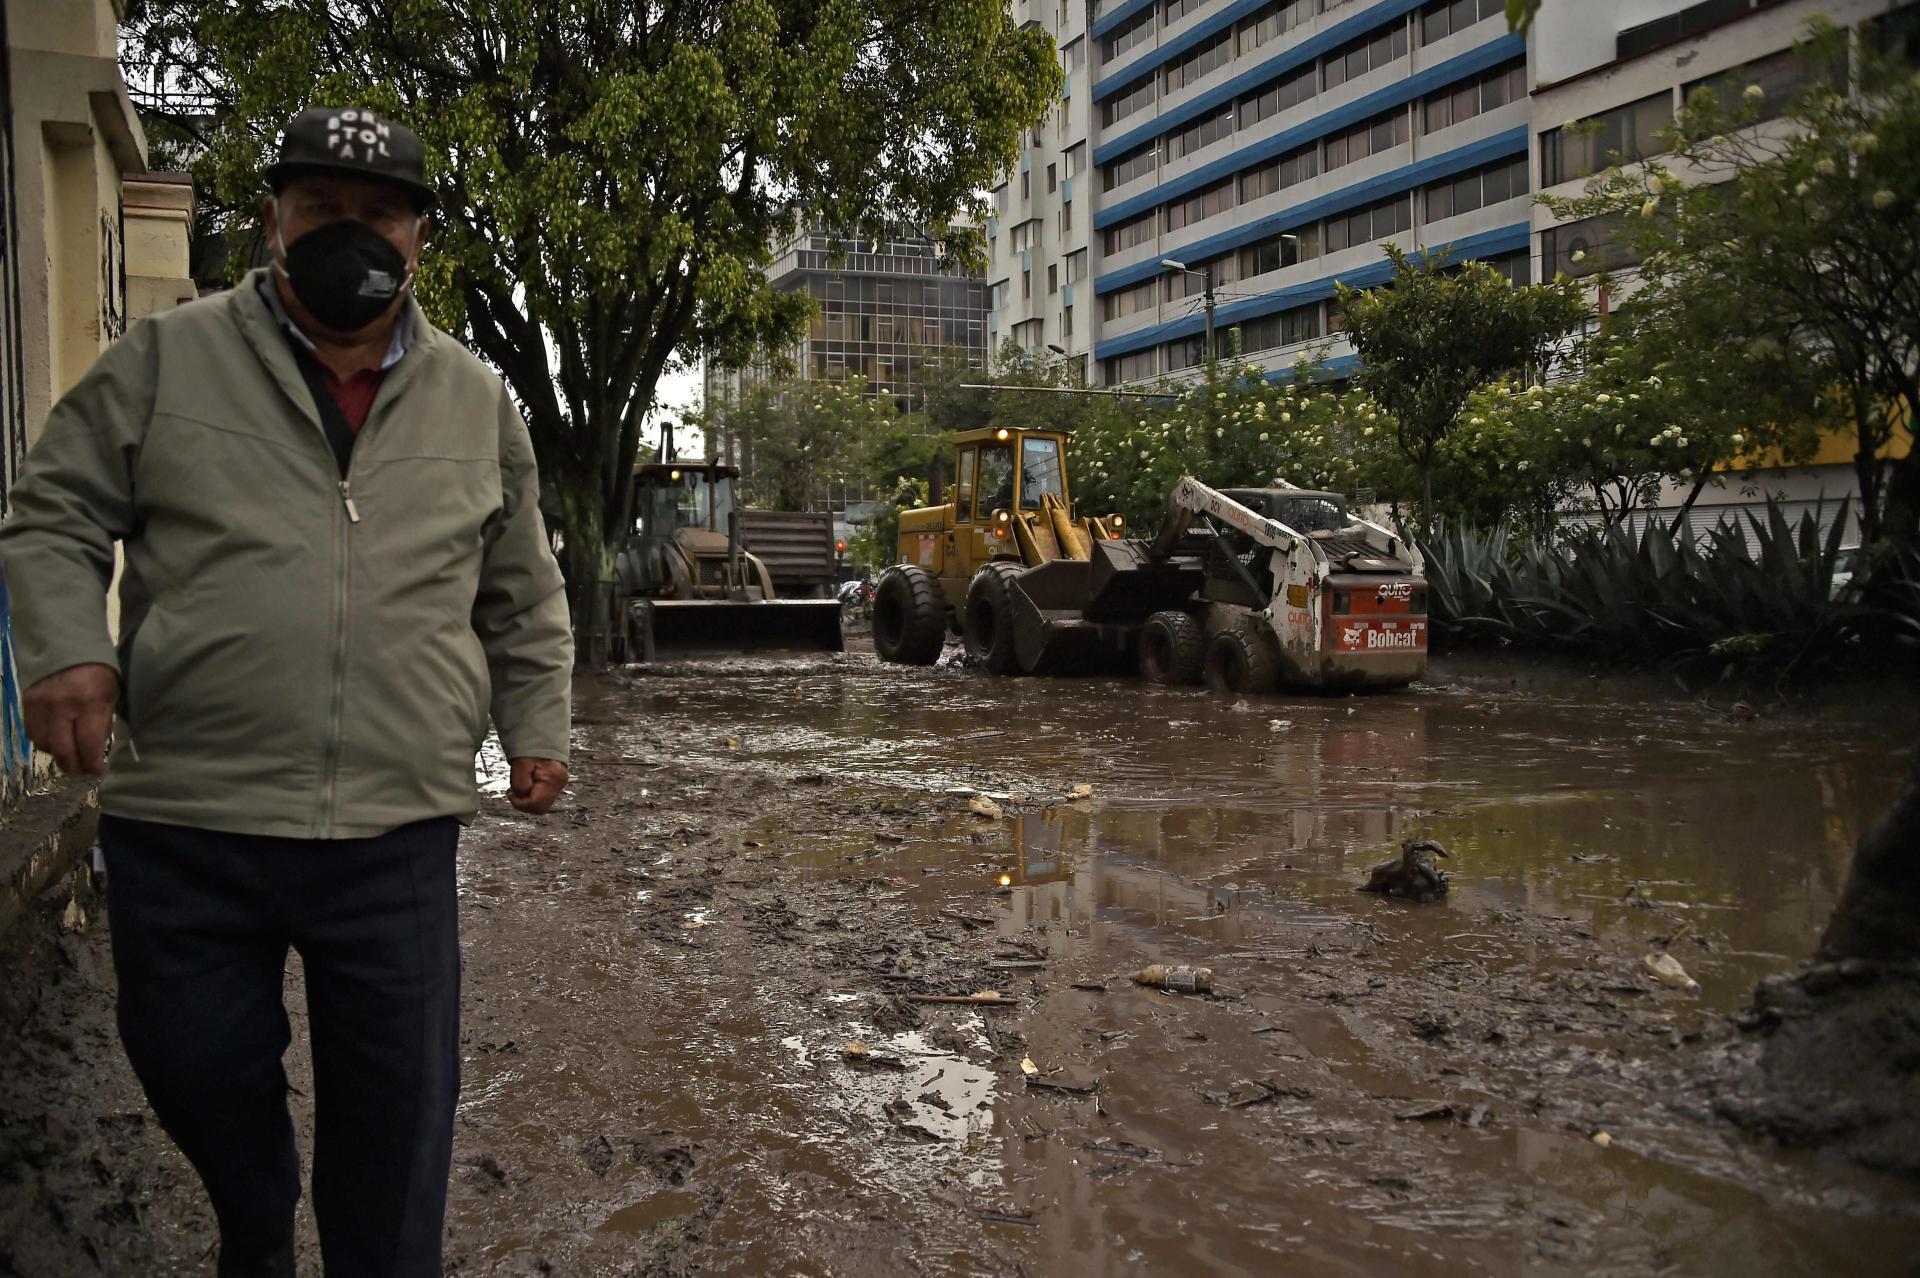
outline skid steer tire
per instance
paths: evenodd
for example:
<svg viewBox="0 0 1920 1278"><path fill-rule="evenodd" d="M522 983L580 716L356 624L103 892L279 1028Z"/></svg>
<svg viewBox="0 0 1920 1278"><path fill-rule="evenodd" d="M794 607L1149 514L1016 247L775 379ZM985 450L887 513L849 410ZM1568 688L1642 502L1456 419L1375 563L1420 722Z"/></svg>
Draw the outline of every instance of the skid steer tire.
<svg viewBox="0 0 1920 1278"><path fill-rule="evenodd" d="M1020 672L1015 643L1012 596L1012 579L1024 570L1022 566L1007 562L993 562L983 566L975 575L967 592L963 614L964 643L969 661L996 675L1013 675Z"/></svg>
<svg viewBox="0 0 1920 1278"><path fill-rule="evenodd" d="M1255 695L1271 693L1278 687L1279 663L1269 645L1239 631L1224 631L1214 637L1206 649L1205 672L1208 686L1216 692L1233 695Z"/></svg>
<svg viewBox="0 0 1920 1278"><path fill-rule="evenodd" d="M877 655L885 662L926 666L937 662L944 644L947 610L933 577L922 568L896 564L884 570L876 586L872 615L873 638Z"/></svg>
<svg viewBox="0 0 1920 1278"><path fill-rule="evenodd" d="M1198 684L1203 677L1206 642L1200 626L1187 612L1169 610L1154 613L1143 626L1139 641L1139 673L1148 682L1169 686Z"/></svg>

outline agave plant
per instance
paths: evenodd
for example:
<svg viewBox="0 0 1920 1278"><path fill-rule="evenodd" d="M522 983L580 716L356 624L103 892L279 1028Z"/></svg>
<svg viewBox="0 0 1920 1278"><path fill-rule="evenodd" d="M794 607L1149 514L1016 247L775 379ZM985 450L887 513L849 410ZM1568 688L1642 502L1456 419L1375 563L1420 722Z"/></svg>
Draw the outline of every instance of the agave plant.
<svg viewBox="0 0 1920 1278"><path fill-rule="evenodd" d="M1846 522L1837 519L1823 536L1819 510L1803 514L1796 526L1772 499L1762 512L1747 512L1745 527L1726 521L1697 542L1680 523L1649 519L1638 534L1623 524L1572 530L1555 542L1517 538L1509 528L1442 527L1425 552L1434 624L1442 640L1485 638L1588 649L1639 659L1756 660L1790 669L1818 654L1835 654L1869 633L1920 645L1920 559L1908 556L1877 566L1867 590L1836 599L1833 588Z"/></svg>

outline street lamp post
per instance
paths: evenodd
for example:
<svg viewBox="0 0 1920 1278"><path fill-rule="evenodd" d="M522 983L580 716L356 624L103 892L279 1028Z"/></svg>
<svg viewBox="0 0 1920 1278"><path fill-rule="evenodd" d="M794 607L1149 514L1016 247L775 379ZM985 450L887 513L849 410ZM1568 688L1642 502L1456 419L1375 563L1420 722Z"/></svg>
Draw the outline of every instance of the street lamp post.
<svg viewBox="0 0 1920 1278"><path fill-rule="evenodd" d="M1168 270L1201 277L1203 284L1203 301L1205 321L1205 356L1210 363L1218 356L1215 337L1215 289L1211 263L1207 262L1197 269L1190 268L1183 263L1170 258L1161 259L1159 265Z"/></svg>

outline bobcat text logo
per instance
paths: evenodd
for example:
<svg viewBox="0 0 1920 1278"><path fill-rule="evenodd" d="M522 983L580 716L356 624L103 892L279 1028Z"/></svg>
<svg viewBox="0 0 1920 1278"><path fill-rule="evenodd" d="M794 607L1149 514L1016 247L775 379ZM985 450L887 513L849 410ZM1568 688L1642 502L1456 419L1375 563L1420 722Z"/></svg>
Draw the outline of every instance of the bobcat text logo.
<svg viewBox="0 0 1920 1278"><path fill-rule="evenodd" d="M1418 646L1420 633L1416 628L1403 631L1374 629L1367 631L1366 645L1369 650L1382 649L1414 648Z"/></svg>

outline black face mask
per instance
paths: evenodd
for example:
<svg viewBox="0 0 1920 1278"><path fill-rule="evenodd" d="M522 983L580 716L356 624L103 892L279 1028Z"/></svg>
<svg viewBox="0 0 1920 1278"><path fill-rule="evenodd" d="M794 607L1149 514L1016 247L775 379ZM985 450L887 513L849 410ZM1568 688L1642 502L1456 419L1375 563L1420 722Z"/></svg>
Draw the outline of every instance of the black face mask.
<svg viewBox="0 0 1920 1278"><path fill-rule="evenodd" d="M284 246L284 272L295 296L325 327L342 334L356 331L375 321L388 307L408 281L407 259L387 240L364 223L349 219L327 224Z"/></svg>

